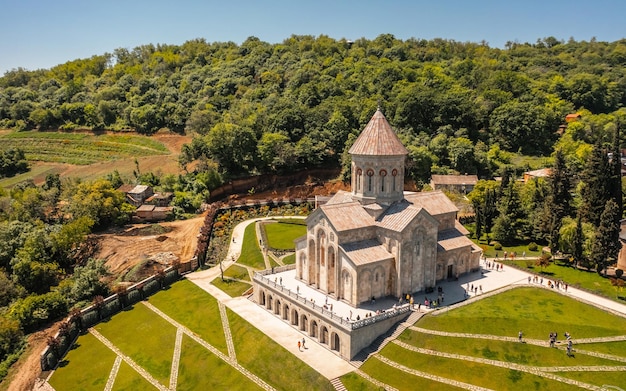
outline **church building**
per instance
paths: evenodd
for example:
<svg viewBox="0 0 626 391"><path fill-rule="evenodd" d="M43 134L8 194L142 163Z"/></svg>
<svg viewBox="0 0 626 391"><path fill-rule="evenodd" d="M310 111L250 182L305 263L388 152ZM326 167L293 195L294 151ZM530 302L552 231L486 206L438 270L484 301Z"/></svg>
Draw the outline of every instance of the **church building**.
<svg viewBox="0 0 626 391"><path fill-rule="evenodd" d="M390 296L403 297L408 293L432 290L438 281L457 278L462 274L478 270L481 251L467 236L468 232L457 220L458 209L442 191L418 192L404 192L405 160L408 152L396 135L382 112L378 109L351 148L351 192L341 191L307 217L307 234L296 240L296 279L334 299L343 301L355 307L371 299Z"/></svg>

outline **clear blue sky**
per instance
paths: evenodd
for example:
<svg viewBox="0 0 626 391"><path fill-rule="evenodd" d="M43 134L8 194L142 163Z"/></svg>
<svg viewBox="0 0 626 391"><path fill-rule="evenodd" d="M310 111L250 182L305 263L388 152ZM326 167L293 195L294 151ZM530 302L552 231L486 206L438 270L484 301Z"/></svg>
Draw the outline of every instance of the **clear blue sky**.
<svg viewBox="0 0 626 391"><path fill-rule="evenodd" d="M439 38L477 42L484 40L492 47L503 47L507 41L534 42L539 38L551 36L567 41L571 37L578 41L589 41L593 36L599 41L614 41L626 37L626 0L542 0L453 0L391 0L387 1L353 0L317 0L311 1L289 0L207 0L201 1L177 0L0 0L0 75L13 68L21 67L31 70L50 67L72 60L113 51L117 48L131 48L148 43L181 44L190 39L203 38L210 42L232 41L239 44L251 35L270 43L281 42L293 34L318 36L324 34L336 39L374 38L383 33L390 33L401 39L413 37L426 39Z"/></svg>

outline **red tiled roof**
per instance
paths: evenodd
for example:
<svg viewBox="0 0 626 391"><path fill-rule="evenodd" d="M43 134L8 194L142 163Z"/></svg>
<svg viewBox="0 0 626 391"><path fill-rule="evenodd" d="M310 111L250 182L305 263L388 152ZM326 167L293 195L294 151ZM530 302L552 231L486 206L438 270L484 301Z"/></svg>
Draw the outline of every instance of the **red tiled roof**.
<svg viewBox="0 0 626 391"><path fill-rule="evenodd" d="M358 155L395 156L407 155L408 152L391 127L391 126L379 108L349 150L349 154Z"/></svg>
<svg viewBox="0 0 626 391"><path fill-rule="evenodd" d="M340 246L351 261L356 265L361 265L394 259L393 255L388 252L384 246L374 239L359 241L340 245Z"/></svg>
<svg viewBox="0 0 626 391"><path fill-rule="evenodd" d="M432 175L431 180L434 184L439 185L475 185L478 181L477 175Z"/></svg>

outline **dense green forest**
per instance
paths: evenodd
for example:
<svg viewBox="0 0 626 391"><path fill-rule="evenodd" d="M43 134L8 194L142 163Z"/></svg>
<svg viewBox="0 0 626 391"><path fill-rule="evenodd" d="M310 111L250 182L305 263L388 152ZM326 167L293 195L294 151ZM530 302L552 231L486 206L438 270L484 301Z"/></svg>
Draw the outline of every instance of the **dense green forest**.
<svg viewBox="0 0 626 391"><path fill-rule="evenodd" d="M557 142L573 152L565 155L580 167L594 142L610 142L612 127L618 118L626 116L626 40L614 42L562 42L550 36L533 44L507 43L505 50L478 43L465 43L448 40L399 39L385 33L373 40L339 41L326 36L293 36L276 45L251 37L240 45L230 42L209 43L200 38L180 45L147 45L73 61L43 71L12 70L0 78L0 127L51 129L97 128L118 130L131 129L150 134L161 128L197 134L197 139L183 150L182 164L203 156L218 164L220 174L227 178L271 171L281 172L341 163L343 153L379 105L408 147L413 163L409 171L416 181L426 182L432 170L441 173L454 171L490 177L506 157L501 152L519 152L529 155L549 155ZM581 112L584 118L561 139L556 132L568 113ZM578 150L584 142L588 149Z"/></svg>
<svg viewBox="0 0 626 391"><path fill-rule="evenodd" d="M68 62L48 70L11 70L0 79L0 128L52 130L94 129L133 130L150 135L162 128L193 134L193 141L183 147L179 163L184 166L198 160L185 175L163 175L137 167L136 182L173 192L176 216L195 212L217 186L233 177L350 164L346 152L379 105L409 150L407 172L419 184L427 183L432 173L476 173L483 179L468 196L476 215L471 236L508 243L533 241L569 255L573 265L604 271L617 259L619 222L623 209L619 159L613 159L623 145L620 125L626 122L626 42L561 42L549 36L532 44L509 43L503 50L480 43L464 43L447 40L399 40L386 33L373 40L344 41L322 36L293 36L278 44L269 44L252 37L241 43L209 43L200 39L177 45L148 45ZM44 184L22 183L9 190L0 189L0 380L23 346L23 334L37 329L111 289L100 281L106 270L98 259L77 265L76 256L89 233L129 221L132 209L116 189L123 181L115 171L107 177L90 183L49 175ZM29 169L22 150L0 148L0 178ZM522 183L515 180L533 158L552 167L551 177ZM581 113L580 119L564 126L567 113Z"/></svg>

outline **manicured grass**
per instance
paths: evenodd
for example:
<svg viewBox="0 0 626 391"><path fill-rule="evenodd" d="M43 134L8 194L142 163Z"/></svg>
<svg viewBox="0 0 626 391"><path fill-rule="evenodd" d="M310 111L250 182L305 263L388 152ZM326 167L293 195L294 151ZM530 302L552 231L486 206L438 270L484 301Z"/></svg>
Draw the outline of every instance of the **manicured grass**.
<svg viewBox="0 0 626 391"><path fill-rule="evenodd" d="M556 375L575 380L594 385L598 387L609 386L620 387L619 389L624 389L626 385L626 380L624 372L616 371L611 372L603 371L597 372L593 371L585 371L583 372L565 372L555 373ZM619 390L616 388L604 387L603 390Z"/></svg>
<svg viewBox="0 0 626 391"><path fill-rule="evenodd" d="M224 271L224 275L225 277L229 277L240 280L251 281L250 274L249 276L248 269L239 265L234 264Z"/></svg>
<svg viewBox="0 0 626 391"><path fill-rule="evenodd" d="M550 263L549 266L542 268L536 265L531 261L526 262L521 260L509 261L504 264L515 264L518 268L544 276L544 279L557 280L561 280L574 287L579 287L625 304L625 301L617 299L618 294L623 297L623 293L618 292L611 284L609 279L601 276L597 273L593 271L587 271L571 267L557 260Z"/></svg>
<svg viewBox="0 0 626 391"><path fill-rule="evenodd" d="M168 149L161 143L147 136L129 135L99 135L83 133L44 132L31 131L27 132L13 132L0 136L0 150L19 147L23 150L28 160L64 163L82 165L92 164L98 162L145 156L168 154Z"/></svg>
<svg viewBox="0 0 626 391"><path fill-rule="evenodd" d="M341 376L340 380L347 390L352 391L383 391L384 389L375 385L369 381L364 378L353 372L351 372L342 376Z"/></svg>
<svg viewBox="0 0 626 391"><path fill-rule="evenodd" d="M224 353L228 352L224 334L217 300L212 296L188 280L184 279L171 285L169 289L161 291L149 298L149 302L175 320L193 331L207 342Z"/></svg>
<svg viewBox="0 0 626 391"><path fill-rule="evenodd" d="M235 297L240 296L249 289L252 285L247 283L225 278L225 280L222 280L221 277L217 277L210 283L215 286L230 296Z"/></svg>
<svg viewBox="0 0 626 391"><path fill-rule="evenodd" d="M557 331L561 336L566 330L575 338L584 338L623 335L626 328L626 319L611 314L591 306L549 290L527 287L510 290L481 300L471 305L461 307L437 316L428 315L417 322L420 327L436 330L482 334L488 334L515 337L521 329L527 338L547 340L550 332Z"/></svg>
<svg viewBox="0 0 626 391"><path fill-rule="evenodd" d="M360 369L369 375L382 382L401 390L435 390L442 391L451 390L458 391L459 388L443 383L410 374L388 365L374 357L372 357L365 362ZM420 371L426 372L430 372L429 365ZM353 389L347 388L351 391Z"/></svg>
<svg viewBox="0 0 626 391"><path fill-rule="evenodd" d="M294 240L297 238L306 234L306 225L303 220L295 219L281 219L274 223L266 223L261 225L265 231L269 247L278 250L291 250L295 249Z"/></svg>
<svg viewBox="0 0 626 391"><path fill-rule="evenodd" d="M113 391L131 390L134 391L153 391L157 389L154 386L126 363L122 362L121 364L113 385Z"/></svg>
<svg viewBox="0 0 626 391"><path fill-rule="evenodd" d="M388 344L380 354L404 366L439 376L495 390L527 390L531 389L552 390L571 390L571 386L528 373L489 365L417 353L402 348L395 344Z"/></svg>
<svg viewBox="0 0 626 391"><path fill-rule="evenodd" d="M187 336L183 336L182 346L178 376L178 380L176 389L180 391L187 390L196 390L200 389L209 390L255 390L262 389L238 371L219 358L208 351L202 346Z"/></svg>
<svg viewBox="0 0 626 391"><path fill-rule="evenodd" d="M416 347L432 350L481 358L527 365L537 366L604 365L610 366L621 365L623 363L580 354L573 360L567 356L565 350L561 349L549 348L547 341L545 346L538 346L516 342L496 341L492 340L442 336L431 335L411 330L405 330L398 339Z"/></svg>
<svg viewBox="0 0 626 391"><path fill-rule="evenodd" d="M241 255L237 260L238 263L252 267L259 270L265 269L265 262L261 251L258 246L258 239L256 235L255 222L247 226L244 233Z"/></svg>
<svg viewBox="0 0 626 391"><path fill-rule="evenodd" d="M485 256L489 258L496 257L497 254L499 260L503 260L504 252L508 254L516 253L518 260L525 253L525 257L534 259L542 256L542 247L543 246L539 245L536 251L530 251L527 244L523 244L512 246L502 246L502 249L498 250L495 250L493 243L489 244L488 243L484 235L478 242L475 238L471 238L472 241L481 247Z"/></svg>
<svg viewBox="0 0 626 391"><path fill-rule="evenodd" d="M293 254L291 254L283 258L282 257L282 262L286 265L291 264L295 264L296 260L296 256L295 253Z"/></svg>
<svg viewBox="0 0 626 391"><path fill-rule="evenodd" d="M576 345L575 348L576 349L591 351L595 352L608 354L620 357L626 357L626 341L620 341L618 342L594 343ZM626 334L626 330L624 330L624 334Z"/></svg>
<svg viewBox="0 0 626 391"><path fill-rule="evenodd" d="M309 366L232 311L227 309L228 316L238 360L243 366L260 377L278 390L299 390L303 389L318 390L332 390L333 388L330 382Z"/></svg>
<svg viewBox="0 0 626 391"><path fill-rule="evenodd" d="M131 310L124 311L116 315L110 320L98 324L95 328L121 350L125 354L132 358L136 363L144 368L156 379L163 384L169 384L170 371L175 343L176 329L168 322L140 303Z"/></svg>
<svg viewBox="0 0 626 391"><path fill-rule="evenodd" d="M74 347L70 350L61 363L59 367L53 374L49 381L56 391L92 390L102 390L105 386L116 357L115 353L108 348L91 334L84 334L78 338Z"/></svg>

